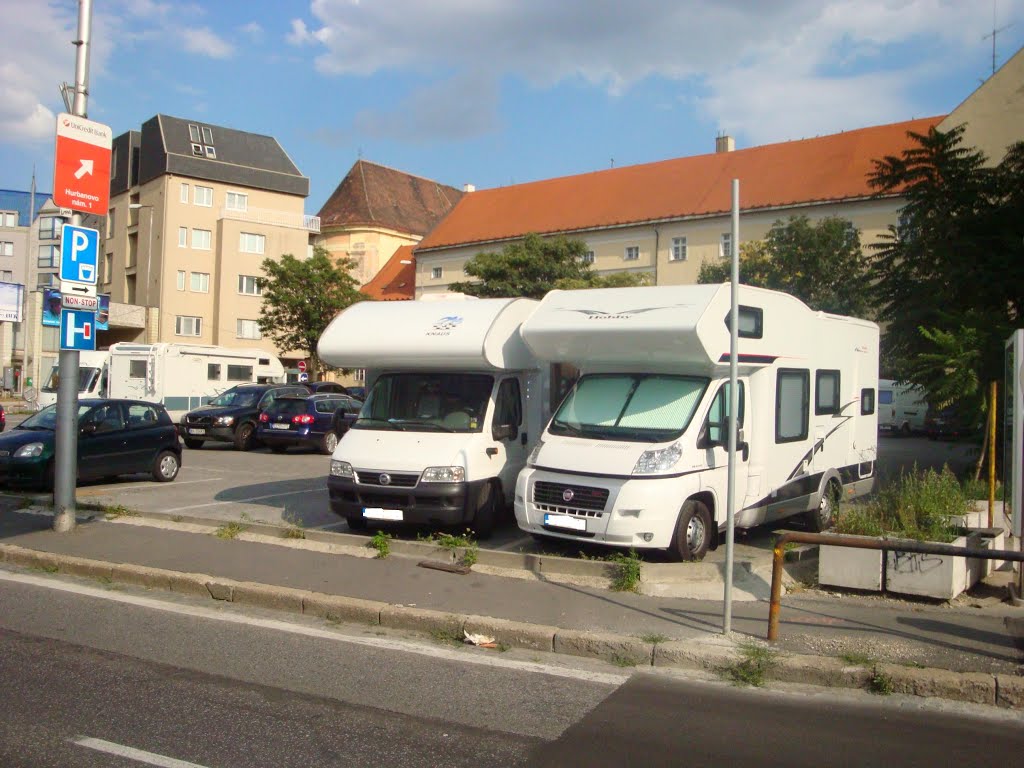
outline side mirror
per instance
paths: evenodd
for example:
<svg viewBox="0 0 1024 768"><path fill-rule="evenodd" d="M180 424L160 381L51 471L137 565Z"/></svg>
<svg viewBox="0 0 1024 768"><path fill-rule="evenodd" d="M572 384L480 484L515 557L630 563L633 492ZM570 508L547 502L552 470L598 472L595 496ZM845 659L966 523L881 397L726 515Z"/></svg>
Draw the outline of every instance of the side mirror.
<svg viewBox="0 0 1024 768"><path fill-rule="evenodd" d="M502 424L504 425L495 425L492 429L492 438L499 441L513 438L516 433L514 425Z"/></svg>
<svg viewBox="0 0 1024 768"><path fill-rule="evenodd" d="M97 430L97 424L94 422L90 422L85 424L81 427L80 431L83 436L87 436L95 434Z"/></svg>

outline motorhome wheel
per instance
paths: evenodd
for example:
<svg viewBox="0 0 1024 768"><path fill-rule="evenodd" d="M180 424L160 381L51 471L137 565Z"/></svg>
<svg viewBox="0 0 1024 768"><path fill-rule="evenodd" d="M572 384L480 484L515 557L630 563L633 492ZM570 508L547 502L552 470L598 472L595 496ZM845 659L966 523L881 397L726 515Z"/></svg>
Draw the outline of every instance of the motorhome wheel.
<svg viewBox="0 0 1024 768"><path fill-rule="evenodd" d="M678 518L676 528L670 548L670 553L680 560L687 561L703 560L710 546L712 531L711 516L706 506L701 501L689 500L683 506Z"/></svg>
<svg viewBox="0 0 1024 768"><path fill-rule="evenodd" d="M838 507L838 501L841 491L835 480L830 480L823 492L817 509L807 513L805 518L809 529L814 532L821 532L826 530L834 524L835 513Z"/></svg>

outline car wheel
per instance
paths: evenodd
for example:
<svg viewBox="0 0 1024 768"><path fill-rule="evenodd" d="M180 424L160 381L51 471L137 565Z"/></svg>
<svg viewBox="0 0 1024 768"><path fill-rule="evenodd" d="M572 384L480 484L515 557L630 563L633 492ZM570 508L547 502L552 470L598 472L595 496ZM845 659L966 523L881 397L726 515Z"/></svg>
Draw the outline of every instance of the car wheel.
<svg viewBox="0 0 1024 768"><path fill-rule="evenodd" d="M237 450L244 451L252 450L254 444L255 428L251 422L244 422L236 429L234 440L234 445Z"/></svg>
<svg viewBox="0 0 1024 768"><path fill-rule="evenodd" d="M184 438L183 443L190 449L197 449L201 448L205 441L189 438Z"/></svg>
<svg viewBox="0 0 1024 768"><path fill-rule="evenodd" d="M350 530L357 531L361 531L367 529L367 522L365 518L361 516L351 516L345 518L347 524Z"/></svg>
<svg viewBox="0 0 1024 768"><path fill-rule="evenodd" d="M480 500L472 522L472 528L477 540L486 540L492 537L497 517L497 499L498 495L494 483L488 483L482 492Z"/></svg>
<svg viewBox="0 0 1024 768"><path fill-rule="evenodd" d="M706 506L701 501L689 500L683 506L678 516L676 528L669 549L670 554L675 558L682 561L698 561L703 559L710 547L711 537L717 533L713 527L711 516Z"/></svg>
<svg viewBox="0 0 1024 768"><path fill-rule="evenodd" d="M320 452L326 455L332 455L338 443L338 437L336 433L332 431L328 431L321 440Z"/></svg>
<svg viewBox="0 0 1024 768"><path fill-rule="evenodd" d="M280 454L285 453L287 449L287 445L274 444L270 444L270 449L273 453Z"/></svg>
<svg viewBox="0 0 1024 768"><path fill-rule="evenodd" d="M810 531L817 533L823 532L833 526L838 508L841 489L834 480L828 483L822 495L817 509L805 513L805 520Z"/></svg>
<svg viewBox="0 0 1024 768"><path fill-rule="evenodd" d="M159 482L166 482L173 481L176 477L180 468L180 461L177 455L173 451L166 450L160 452L157 456L153 464L152 473L155 480Z"/></svg>
<svg viewBox="0 0 1024 768"><path fill-rule="evenodd" d="M904 423L901 428L901 433L903 437L909 437L911 434L911 429L909 423Z"/></svg>

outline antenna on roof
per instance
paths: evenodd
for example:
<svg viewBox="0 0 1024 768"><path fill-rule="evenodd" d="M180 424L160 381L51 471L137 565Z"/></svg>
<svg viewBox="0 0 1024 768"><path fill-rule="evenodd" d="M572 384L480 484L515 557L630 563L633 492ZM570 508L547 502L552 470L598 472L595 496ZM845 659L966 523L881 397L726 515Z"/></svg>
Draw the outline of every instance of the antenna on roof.
<svg viewBox="0 0 1024 768"><path fill-rule="evenodd" d="M615 167L615 161L613 156L610 160L610 167L613 168Z"/></svg>
<svg viewBox="0 0 1024 768"><path fill-rule="evenodd" d="M991 33L982 37L982 40L992 39L992 75L996 70L996 58L997 60L996 47L997 35L1013 26L1013 22L997 28L997 17L996 0L993 0L993 28Z"/></svg>

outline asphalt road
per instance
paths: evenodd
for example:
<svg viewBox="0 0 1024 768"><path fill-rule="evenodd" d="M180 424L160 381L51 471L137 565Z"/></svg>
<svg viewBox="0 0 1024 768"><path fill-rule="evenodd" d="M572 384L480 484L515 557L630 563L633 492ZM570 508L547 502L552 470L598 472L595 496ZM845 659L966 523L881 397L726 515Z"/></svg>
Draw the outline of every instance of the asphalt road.
<svg viewBox="0 0 1024 768"><path fill-rule="evenodd" d="M106 590L59 577L0 573L0 674L6 693L0 700L0 764L7 766L370 766L552 766L697 765L822 766L973 764L1014 765L1024 749L1024 724L1017 714L966 706L805 690L791 692L738 689L719 683L648 673L628 673L610 666L546 657L423 644L396 636L298 619L294 622L228 605L216 610L184 599L159 599L129 590Z"/></svg>

